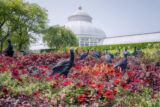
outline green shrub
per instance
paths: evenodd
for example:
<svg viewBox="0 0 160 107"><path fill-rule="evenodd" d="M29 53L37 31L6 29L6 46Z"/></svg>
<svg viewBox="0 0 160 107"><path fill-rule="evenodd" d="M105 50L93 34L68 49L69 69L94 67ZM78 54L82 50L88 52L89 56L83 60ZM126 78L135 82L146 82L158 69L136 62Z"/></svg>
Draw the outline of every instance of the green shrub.
<svg viewBox="0 0 160 107"><path fill-rule="evenodd" d="M90 48L88 49L90 49L105 50L106 48L110 50L124 49L125 48L129 49L133 49L134 47L135 46L141 49L143 49L150 48L148 49L154 48L152 47L156 44L160 44L160 42L146 42L142 43L136 43L122 44L118 44L108 45L104 45L90 46L84 46L80 48L87 50L86 49Z"/></svg>
<svg viewBox="0 0 160 107"><path fill-rule="evenodd" d="M41 49L40 52L47 52L56 51L56 49Z"/></svg>
<svg viewBox="0 0 160 107"><path fill-rule="evenodd" d="M160 45L160 41L158 42L150 42L136 43L121 44L104 45L100 45L92 46L88 46L74 47L72 48L80 48L84 50L91 49L102 50L106 50L106 48L112 51L120 49L123 50L125 48L127 48L129 50L133 50L134 46L135 46L141 49L146 49L146 48L150 49L154 48L155 45L159 46ZM73 47L65 47L67 48L62 48L57 50L55 49L41 49L40 52L44 52L59 51L67 51L71 48Z"/></svg>

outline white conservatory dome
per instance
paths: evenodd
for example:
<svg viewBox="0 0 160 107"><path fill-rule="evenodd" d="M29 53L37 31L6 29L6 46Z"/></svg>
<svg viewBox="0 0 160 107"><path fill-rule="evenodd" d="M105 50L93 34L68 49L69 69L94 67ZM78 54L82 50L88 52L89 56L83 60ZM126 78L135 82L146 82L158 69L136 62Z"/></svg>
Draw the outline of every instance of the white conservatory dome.
<svg viewBox="0 0 160 107"><path fill-rule="evenodd" d="M79 7L79 9L74 13L70 16L68 17L68 21L65 25L65 27L69 28L72 32L76 34L76 35L79 40L79 46L83 46L96 45L102 40L105 38L106 38L105 32L102 30L98 28L92 24L92 17L83 11L81 7Z"/></svg>

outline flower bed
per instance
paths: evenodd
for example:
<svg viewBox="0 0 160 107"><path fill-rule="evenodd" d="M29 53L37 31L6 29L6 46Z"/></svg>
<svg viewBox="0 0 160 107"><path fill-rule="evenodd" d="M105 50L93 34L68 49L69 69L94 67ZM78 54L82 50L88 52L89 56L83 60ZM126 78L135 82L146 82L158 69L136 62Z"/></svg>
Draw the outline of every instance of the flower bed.
<svg viewBox="0 0 160 107"><path fill-rule="evenodd" d="M64 75L58 74L54 76L50 76L52 71L51 69L58 60L69 57L69 53L46 53L44 54L29 54L25 56L17 56L13 58L1 56L0 57L0 106L10 106L8 105L17 106L54 106L91 106L96 107L100 106L115 107L133 106L144 107L156 107L160 106L160 67L150 63L147 64L141 63L141 58L136 58L129 57L128 65L126 71L126 72L122 77L120 68L113 68L113 64L108 64L104 62L104 58L98 59L89 56L83 60L78 60L78 56L76 54L74 65L70 71L67 79ZM120 57L117 57L112 61L115 62L120 59Z"/></svg>

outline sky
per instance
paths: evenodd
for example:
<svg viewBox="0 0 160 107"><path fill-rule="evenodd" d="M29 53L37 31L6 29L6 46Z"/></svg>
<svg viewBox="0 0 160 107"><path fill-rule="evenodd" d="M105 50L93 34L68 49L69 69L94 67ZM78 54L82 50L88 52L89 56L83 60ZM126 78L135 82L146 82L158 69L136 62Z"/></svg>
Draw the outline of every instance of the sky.
<svg viewBox="0 0 160 107"><path fill-rule="evenodd" d="M67 21L68 16L69 16L77 10L79 6L82 6L82 10L89 14L93 19L92 23L103 30L106 34L107 37L120 36L124 35L139 34L143 33L160 32L160 0L24 0L31 3L35 3L39 5L47 10L48 16L49 22L48 20L48 25L52 26L53 25L63 25L68 22Z"/></svg>

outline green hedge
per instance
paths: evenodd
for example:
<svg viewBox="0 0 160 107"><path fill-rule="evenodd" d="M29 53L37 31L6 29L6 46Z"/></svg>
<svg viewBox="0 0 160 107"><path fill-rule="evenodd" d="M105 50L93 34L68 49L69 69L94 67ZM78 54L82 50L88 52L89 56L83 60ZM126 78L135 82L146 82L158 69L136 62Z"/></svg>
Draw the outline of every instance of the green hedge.
<svg viewBox="0 0 160 107"><path fill-rule="evenodd" d="M40 52L47 52L56 51L56 49L41 49Z"/></svg>
<svg viewBox="0 0 160 107"><path fill-rule="evenodd" d="M143 49L150 48L148 49L153 48L153 45L156 44L160 44L160 40L159 42L150 42L136 43L121 44L104 45L99 45L93 46L89 46L75 47L73 48L80 48L85 50L88 49L104 50L106 50L106 48L110 50L124 49L125 48L129 49L133 49L134 47L135 46L141 49ZM57 51L61 51L68 50L72 47L67 47L69 48L63 48L58 50L54 49L44 49L40 50L40 52L44 52Z"/></svg>
<svg viewBox="0 0 160 107"><path fill-rule="evenodd" d="M85 49L85 50L89 48L90 49L105 50L106 48L110 50L121 49L127 48L128 49L133 49L134 47L135 46L141 49L149 48L153 48L153 45L156 44L160 44L160 40L159 42L150 42L136 43L121 44L104 45L90 46L84 46L79 48Z"/></svg>

